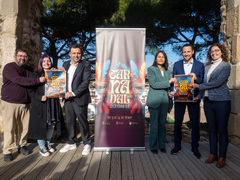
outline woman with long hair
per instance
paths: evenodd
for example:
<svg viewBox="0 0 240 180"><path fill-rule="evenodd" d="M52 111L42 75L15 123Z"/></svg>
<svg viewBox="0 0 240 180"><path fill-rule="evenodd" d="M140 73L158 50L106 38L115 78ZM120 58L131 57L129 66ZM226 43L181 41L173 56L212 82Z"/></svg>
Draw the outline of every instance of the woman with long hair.
<svg viewBox="0 0 240 180"><path fill-rule="evenodd" d="M170 106L171 102L169 96L170 85L175 79L170 77L170 72L168 69L168 61L166 53L163 51L159 51L156 55L152 66L148 68L148 78L150 86L146 104L148 107L150 114L150 130L149 143L150 149L152 153L157 154L159 148L161 152L166 153L165 145L166 135L166 127L165 125L167 117L167 113L171 107Z"/></svg>
<svg viewBox="0 0 240 180"><path fill-rule="evenodd" d="M219 43L214 43L209 49L207 55L208 62L205 67L205 71L204 82L201 84L195 84L193 88L199 88L200 92L198 96L194 100L198 99L203 98L204 102L204 108L205 114L207 121L209 134L210 150L210 154L209 158L204 163L212 163L216 160L218 160L216 165L219 169L225 166L226 155L227 151L228 143L228 123L229 117L231 110L231 106L230 93L227 84L228 79L230 75L231 65L228 63L229 59L227 49Z"/></svg>
<svg viewBox="0 0 240 180"><path fill-rule="evenodd" d="M40 148L40 154L43 156L48 156L56 150L50 146L50 142L54 131L54 129L57 129L57 133L60 134L61 128L60 126L63 119L61 109L60 102L58 98L49 98L45 96L45 87L44 83L34 87L29 88L28 91L29 94L32 99L30 110L30 117L28 135L28 139L37 139L37 142ZM45 55L40 58L37 72L32 73L32 78L37 78L45 76L45 70L52 69L52 63L50 57Z"/></svg>

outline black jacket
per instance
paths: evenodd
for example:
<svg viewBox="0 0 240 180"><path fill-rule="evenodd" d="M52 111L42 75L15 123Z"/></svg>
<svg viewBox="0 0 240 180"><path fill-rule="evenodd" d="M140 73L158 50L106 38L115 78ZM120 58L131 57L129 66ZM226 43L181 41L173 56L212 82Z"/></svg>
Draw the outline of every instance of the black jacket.
<svg viewBox="0 0 240 180"><path fill-rule="evenodd" d="M80 60L77 67L76 71L75 71L73 79L72 84L71 83L73 93L76 95L73 99L74 102L79 106L84 106L88 105L91 101L89 89L89 84L91 76L91 64L87 61ZM66 61L68 62L64 62L63 67L64 67L67 72L70 66L70 61Z"/></svg>
<svg viewBox="0 0 240 180"><path fill-rule="evenodd" d="M30 116L28 134L28 139L39 139L46 140L46 136L47 124L52 125L54 124L59 135L61 132L61 125L63 121L63 118L60 103L58 98L54 99L50 98L47 99L47 101L41 101L41 99L44 94L45 90L45 86L44 84L40 84L40 85L29 88L28 89L29 96L33 99L31 99ZM34 72L31 77L34 78L39 78L39 75L35 72ZM55 120L49 120L53 118Z"/></svg>

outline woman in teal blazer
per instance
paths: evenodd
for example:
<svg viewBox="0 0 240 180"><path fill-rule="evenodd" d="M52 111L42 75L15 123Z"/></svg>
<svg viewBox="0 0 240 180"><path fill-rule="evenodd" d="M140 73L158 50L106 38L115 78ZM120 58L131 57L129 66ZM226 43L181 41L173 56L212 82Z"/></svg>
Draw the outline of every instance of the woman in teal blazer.
<svg viewBox="0 0 240 180"><path fill-rule="evenodd" d="M172 103L168 102L170 101L168 94L170 89L170 84L175 80L174 78L170 78L170 73L168 69L168 62L166 54L164 51L159 51L155 56L154 62L152 66L148 68L148 78L150 87L148 95L146 104L148 107L150 114L150 132L149 143L150 149L153 153L157 154L158 150L157 149L159 148L161 152L162 152L166 153L165 146L166 133L166 129L165 122L166 124L167 113L170 108L172 108L168 106Z"/></svg>

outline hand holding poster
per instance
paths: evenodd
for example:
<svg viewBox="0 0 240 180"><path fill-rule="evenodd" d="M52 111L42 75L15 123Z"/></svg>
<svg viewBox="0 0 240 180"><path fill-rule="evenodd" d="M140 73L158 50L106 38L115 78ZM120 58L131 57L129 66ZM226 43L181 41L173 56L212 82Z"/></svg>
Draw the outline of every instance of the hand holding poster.
<svg viewBox="0 0 240 180"><path fill-rule="evenodd" d="M45 96L52 98L56 98L63 97L66 91L66 72L57 70L46 70L45 72L45 76L47 81L45 85Z"/></svg>
<svg viewBox="0 0 240 180"><path fill-rule="evenodd" d="M175 75L174 78L176 79L174 83L174 92L175 90L174 101L177 102L193 102L194 89L193 88L194 80L194 76L192 75Z"/></svg>

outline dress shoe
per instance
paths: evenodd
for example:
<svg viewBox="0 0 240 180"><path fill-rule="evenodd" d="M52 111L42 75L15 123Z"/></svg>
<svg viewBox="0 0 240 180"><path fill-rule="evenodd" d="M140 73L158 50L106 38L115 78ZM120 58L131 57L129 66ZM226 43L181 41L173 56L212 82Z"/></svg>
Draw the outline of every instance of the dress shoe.
<svg viewBox="0 0 240 180"><path fill-rule="evenodd" d="M225 165L225 159L227 158L219 157L218 162L217 160L217 165L215 165L219 168L223 168Z"/></svg>
<svg viewBox="0 0 240 180"><path fill-rule="evenodd" d="M158 154L158 151L156 150L152 150L150 151L154 154Z"/></svg>
<svg viewBox="0 0 240 180"><path fill-rule="evenodd" d="M30 153L26 146L22 146L18 151L20 151L18 152L24 155L26 155L30 154Z"/></svg>
<svg viewBox="0 0 240 180"><path fill-rule="evenodd" d="M179 147L175 146L171 151L171 154L175 154L179 152L181 149L181 147Z"/></svg>
<svg viewBox="0 0 240 180"><path fill-rule="evenodd" d="M197 157L197 159L200 159L201 158L201 154L199 153L198 149L193 149L192 151L195 157Z"/></svg>
<svg viewBox="0 0 240 180"><path fill-rule="evenodd" d="M12 155L10 154L4 154L4 160L5 162L9 162L13 160Z"/></svg>
<svg viewBox="0 0 240 180"><path fill-rule="evenodd" d="M166 153L166 149L164 148L159 148L162 153Z"/></svg>
<svg viewBox="0 0 240 180"><path fill-rule="evenodd" d="M218 155L216 154L210 154L209 158L205 160L205 163L213 163L213 161L218 160Z"/></svg>

